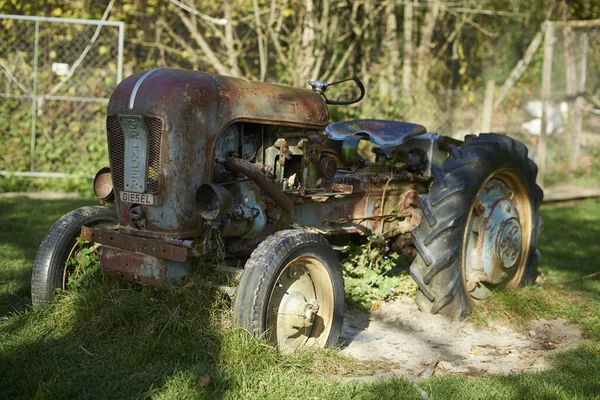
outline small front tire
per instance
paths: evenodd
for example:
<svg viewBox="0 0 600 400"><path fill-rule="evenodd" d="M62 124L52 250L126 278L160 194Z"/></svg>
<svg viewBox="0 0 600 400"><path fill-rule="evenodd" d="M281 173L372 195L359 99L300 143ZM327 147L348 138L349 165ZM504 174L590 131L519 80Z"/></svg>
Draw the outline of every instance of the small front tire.
<svg viewBox="0 0 600 400"><path fill-rule="evenodd" d="M66 264L77 244L77 240L83 226L115 226L118 222L116 212L111 208L103 206L87 206L72 211L66 214L57 221L46 235L39 248L34 262L31 287L33 308L43 308L49 303L56 289L64 289L67 278Z"/></svg>
<svg viewBox="0 0 600 400"><path fill-rule="evenodd" d="M320 347L331 347L337 345L342 327L344 307L344 284L340 265L335 253L327 241L322 237L313 233L301 230L283 230L269 237L256 248L247 262L235 295L233 305L233 315L235 324L257 336L266 338L284 352L290 352L300 348L311 346Z"/></svg>

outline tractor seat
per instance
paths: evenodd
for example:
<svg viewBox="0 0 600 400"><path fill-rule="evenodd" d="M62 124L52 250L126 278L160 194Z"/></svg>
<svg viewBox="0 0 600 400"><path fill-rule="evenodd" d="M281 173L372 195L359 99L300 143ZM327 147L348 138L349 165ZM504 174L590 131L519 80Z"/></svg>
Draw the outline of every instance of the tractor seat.
<svg viewBox="0 0 600 400"><path fill-rule="evenodd" d="M368 135L371 142L381 147L391 147L400 145L406 142L413 137L426 133L427 131L425 127L420 125L406 122L372 119L357 120L345 121L329 124L325 130L329 139L340 141L344 141L347 137L364 134Z"/></svg>

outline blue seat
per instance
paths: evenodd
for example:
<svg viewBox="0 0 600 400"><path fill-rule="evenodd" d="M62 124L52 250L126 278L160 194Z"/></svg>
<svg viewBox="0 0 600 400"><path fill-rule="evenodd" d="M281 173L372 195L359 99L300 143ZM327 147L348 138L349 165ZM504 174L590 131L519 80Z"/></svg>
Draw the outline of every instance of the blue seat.
<svg viewBox="0 0 600 400"><path fill-rule="evenodd" d="M400 145L406 142L413 137L423 134L427 132L426 128L420 125L406 122L372 119L357 120L345 121L329 124L325 130L328 134L328 138L338 141L343 141L350 136L363 135L368 135L371 142L381 147L391 147Z"/></svg>

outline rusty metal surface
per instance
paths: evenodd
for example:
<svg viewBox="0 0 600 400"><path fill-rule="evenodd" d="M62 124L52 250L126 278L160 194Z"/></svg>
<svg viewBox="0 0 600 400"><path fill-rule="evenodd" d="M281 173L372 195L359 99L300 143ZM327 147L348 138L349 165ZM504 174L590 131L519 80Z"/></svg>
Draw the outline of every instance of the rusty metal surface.
<svg viewBox="0 0 600 400"><path fill-rule="evenodd" d="M112 177L111 171L109 167L102 167L96 174L93 181L93 187L94 193L99 200L103 201L110 202L114 200L114 195Z"/></svg>
<svg viewBox="0 0 600 400"><path fill-rule="evenodd" d="M300 226L313 228L320 233L329 234L341 234L348 233L371 234L375 233L385 239L404 233L409 232L420 222L420 213L417 200L419 191L423 192L426 188L421 184L399 181L374 183L367 180L353 179L353 184L338 184L338 189L343 189L346 193L334 192L311 195L304 193L303 202L296 204L296 210L295 219Z"/></svg>
<svg viewBox="0 0 600 400"><path fill-rule="evenodd" d="M291 219L294 213L294 204L292 200L284 194L282 190L274 183L255 165L247 161L232 157L228 157L226 166L228 170L242 173L252 180L282 208L288 213L288 217Z"/></svg>
<svg viewBox="0 0 600 400"><path fill-rule="evenodd" d="M100 228L82 227L81 236L84 240L134 252L141 253L164 259L181 262L186 261L188 254L187 248L164 243L154 240L122 234L114 230Z"/></svg>
<svg viewBox="0 0 600 400"><path fill-rule="evenodd" d="M136 283L145 284L159 288L166 288L181 285L189 274L190 262L180 262L158 258L150 255L137 253L108 246L102 246L100 255L101 269L105 276L125 280Z"/></svg>
<svg viewBox="0 0 600 400"><path fill-rule="evenodd" d="M119 193L115 193L122 232L150 237L171 238L182 238L200 236L202 221L196 209L195 192L202 183L211 183L216 140L221 132L233 122L242 121L282 126L291 126L308 129L324 129L328 120L328 112L322 98L311 90L249 81L185 70L165 68L153 72L139 85L132 108L129 104L134 87L143 74L136 74L121 82L111 96L107 113L107 125L109 133L109 149L116 191L123 187L123 140L118 133L119 127L116 115L139 115L145 118L154 118L163 122L161 135L155 135L157 139L149 138L150 158L149 162L157 171L149 170L148 179L156 176L156 184L160 189L154 197L154 205L141 205L145 215L144 228L140 228L133 223L129 213L131 205L121 200ZM145 119L148 130L154 125Z"/></svg>

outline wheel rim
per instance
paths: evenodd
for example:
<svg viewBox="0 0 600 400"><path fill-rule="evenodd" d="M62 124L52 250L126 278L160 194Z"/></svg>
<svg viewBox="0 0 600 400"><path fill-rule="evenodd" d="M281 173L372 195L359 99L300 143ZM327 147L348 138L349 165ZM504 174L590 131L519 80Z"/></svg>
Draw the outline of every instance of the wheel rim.
<svg viewBox="0 0 600 400"><path fill-rule="evenodd" d="M528 257L532 231L531 204L526 187L521 178L512 170L506 169L497 171L488 177L478 192L468 216L462 250L463 282L471 303L486 299L492 289L518 286L523 275Z"/></svg>
<svg viewBox="0 0 600 400"><path fill-rule="evenodd" d="M325 265L319 260L312 256L301 256L291 261L282 269L273 286L268 304L268 311L266 315L266 332L272 342L276 343L281 351L288 352L307 346L325 347L333 321L334 307L334 295L332 282Z"/></svg>

